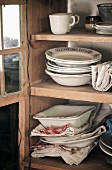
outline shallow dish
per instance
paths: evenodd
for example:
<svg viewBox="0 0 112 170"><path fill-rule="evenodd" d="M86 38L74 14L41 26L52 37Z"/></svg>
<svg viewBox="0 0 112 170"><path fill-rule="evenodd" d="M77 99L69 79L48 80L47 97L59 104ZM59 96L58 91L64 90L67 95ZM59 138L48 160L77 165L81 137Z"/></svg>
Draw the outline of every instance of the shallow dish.
<svg viewBox="0 0 112 170"><path fill-rule="evenodd" d="M34 115L33 117L34 119L38 119L40 122L45 128L50 127L54 128L55 127L61 127L65 125L69 124L74 127L79 127L85 124L88 120L92 112L95 108L95 106L74 106L60 105L56 105L58 106L54 106L48 109Z"/></svg>
<svg viewBox="0 0 112 170"><path fill-rule="evenodd" d="M94 143L100 135L98 134L95 136L94 136L87 138L79 140L67 141L69 142L65 141L67 142L53 141L46 141L46 140L41 138L40 140L46 143L53 144L57 144L66 146L70 148L81 147L86 147Z"/></svg>
<svg viewBox="0 0 112 170"><path fill-rule="evenodd" d="M48 142L54 142L55 141L57 143L62 142L77 141L78 139L78 141L86 139L90 139L92 137L100 136L104 133L106 132L106 128L103 126L99 126L101 127L96 128L90 132L85 131L87 130L80 132L82 133L78 133L71 136L72 135L68 136L57 136L59 137L55 136L43 136L42 138ZM90 127L89 128L90 130Z"/></svg>
<svg viewBox="0 0 112 170"><path fill-rule="evenodd" d="M92 77L91 74L87 73L89 74L76 74L78 75L74 74L62 74L54 73L46 69L45 72L57 83L64 86L80 86L88 84L92 83L91 82Z"/></svg>
<svg viewBox="0 0 112 170"><path fill-rule="evenodd" d="M70 47L58 47L60 48L55 48L47 50L45 53L47 59L51 61L53 61L57 63L62 65L65 64L91 64L101 60L102 54L94 50L85 48L75 47L74 48Z"/></svg>
<svg viewBox="0 0 112 170"><path fill-rule="evenodd" d="M104 23L105 22L100 22L96 24L95 25L94 27L98 29L107 30L108 32L108 30L112 31L112 24Z"/></svg>
<svg viewBox="0 0 112 170"><path fill-rule="evenodd" d="M58 65L58 64L54 62L48 61L46 65L50 67L52 67L56 69L60 68L61 69L77 69L75 70L80 69L85 69L85 70L89 69L90 70L91 69L91 65L86 65L88 66L81 65L81 68L78 64L76 65L77 64L73 65L65 64L65 66L61 65Z"/></svg>
<svg viewBox="0 0 112 170"><path fill-rule="evenodd" d="M107 35L112 35L112 31L109 31L100 29L96 29L96 33L98 34Z"/></svg>
<svg viewBox="0 0 112 170"><path fill-rule="evenodd" d="M62 73L67 74L77 74L86 73L90 73L91 72L91 68L87 68L87 69L83 67L79 68L64 68L56 67L58 68L52 67L46 64L47 68L47 70L57 73L61 73L64 74Z"/></svg>

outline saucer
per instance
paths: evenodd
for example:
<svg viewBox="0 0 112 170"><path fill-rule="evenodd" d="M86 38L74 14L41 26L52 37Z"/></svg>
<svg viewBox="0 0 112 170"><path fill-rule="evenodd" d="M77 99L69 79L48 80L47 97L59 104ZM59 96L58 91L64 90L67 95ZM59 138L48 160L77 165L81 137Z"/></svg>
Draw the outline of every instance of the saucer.
<svg viewBox="0 0 112 170"><path fill-rule="evenodd" d="M111 31L99 29L96 29L96 33L98 34L107 35L112 35L112 29Z"/></svg>

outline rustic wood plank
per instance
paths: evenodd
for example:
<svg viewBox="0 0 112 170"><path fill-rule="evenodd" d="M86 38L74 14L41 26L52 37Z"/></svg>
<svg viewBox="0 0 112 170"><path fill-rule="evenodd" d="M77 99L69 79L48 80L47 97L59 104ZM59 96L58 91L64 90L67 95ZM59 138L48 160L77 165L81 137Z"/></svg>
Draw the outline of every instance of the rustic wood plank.
<svg viewBox="0 0 112 170"><path fill-rule="evenodd" d="M1 54L0 59L0 76L1 80L0 81L1 91L1 95L4 95L5 93L5 80L4 67L4 58Z"/></svg>
<svg viewBox="0 0 112 170"><path fill-rule="evenodd" d="M15 92L17 93L12 93L9 95L0 96L0 107L11 104L19 102L22 98L23 100L23 94L20 92Z"/></svg>
<svg viewBox="0 0 112 170"><path fill-rule="evenodd" d="M112 103L112 92L100 92L93 89L91 85L87 85L78 87L68 87L59 85L52 81L46 81L48 82L44 82L38 83L36 84L31 87L31 95L38 96L51 97L67 99L80 100L84 101L88 101L102 103Z"/></svg>
<svg viewBox="0 0 112 170"><path fill-rule="evenodd" d="M27 46L23 47L20 47L7 49L1 50L0 51L0 55L10 54L9 53L11 54L12 53L14 53L22 51L27 50Z"/></svg>
<svg viewBox="0 0 112 170"><path fill-rule="evenodd" d="M35 33L31 35L31 40L40 40L55 41L71 41L80 42L78 41L83 42L91 42L89 41L96 42L112 42L112 36L100 35L96 34L95 32L91 32L87 31L86 30L82 28L83 29L79 28L74 28L76 29L67 34L63 35L57 35L53 34L50 32L39 33Z"/></svg>
<svg viewBox="0 0 112 170"><path fill-rule="evenodd" d="M24 0L0 0L0 5L4 5L15 4L20 4L21 5L26 3L26 1Z"/></svg>
<svg viewBox="0 0 112 170"><path fill-rule="evenodd" d="M23 158L24 158L25 152L25 146L26 142L25 133L26 135L25 126L26 116L25 111L26 113L25 102L25 98L22 98L20 102L19 103L19 125L18 138L18 140L19 138L18 143L20 143L20 151L19 149L20 155L20 159L19 157L20 165Z"/></svg>

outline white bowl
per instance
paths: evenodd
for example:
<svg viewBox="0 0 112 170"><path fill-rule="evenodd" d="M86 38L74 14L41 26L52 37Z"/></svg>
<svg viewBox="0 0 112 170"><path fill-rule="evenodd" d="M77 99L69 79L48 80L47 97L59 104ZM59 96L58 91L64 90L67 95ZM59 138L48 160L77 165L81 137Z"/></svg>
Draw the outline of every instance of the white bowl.
<svg viewBox="0 0 112 170"><path fill-rule="evenodd" d="M54 137L56 138L52 137L54 138L50 137L44 137L40 138L43 142L51 144L55 144L62 145L66 146L70 148L79 147L84 147L88 146L92 144L96 141L98 137L102 135L102 134L106 132L106 130L105 126L101 126L99 127L93 131L89 133L83 134L77 139L76 140L76 136L61 137ZM62 139L65 138L65 141ZM57 140L55 139L57 138Z"/></svg>
<svg viewBox="0 0 112 170"><path fill-rule="evenodd" d="M46 143L53 144L63 145L70 148L80 147L83 148L81 147L86 147L94 143L96 140L100 135L98 133L97 135L87 138L78 140L70 141L67 142L66 140L66 142L54 141L51 142L50 140L50 142L45 140L46 139L41 138L41 142L42 141Z"/></svg>
<svg viewBox="0 0 112 170"><path fill-rule="evenodd" d="M38 119L39 121L45 128L50 127L54 128L57 127L61 127L65 125L69 124L74 127L80 127L84 125L88 120L92 112L95 108L94 106L78 106L62 105L56 105L58 106L54 106L48 109L34 115L33 117L34 119Z"/></svg>
<svg viewBox="0 0 112 170"><path fill-rule="evenodd" d="M79 74L75 75L71 74L72 75L68 74L60 74L54 73L50 71L49 72L46 68L45 72L49 75L50 75L51 78L57 83L61 85L68 86L80 86L85 85L90 83L92 78L91 74Z"/></svg>

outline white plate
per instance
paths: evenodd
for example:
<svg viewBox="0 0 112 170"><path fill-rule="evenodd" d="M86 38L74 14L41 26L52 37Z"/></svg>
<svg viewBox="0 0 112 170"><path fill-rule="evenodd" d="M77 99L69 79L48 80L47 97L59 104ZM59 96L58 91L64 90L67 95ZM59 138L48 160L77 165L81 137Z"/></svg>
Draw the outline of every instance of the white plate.
<svg viewBox="0 0 112 170"><path fill-rule="evenodd" d="M63 69L72 70L73 69L78 70L83 69L87 70L88 68L90 70L91 69L91 65L87 65L85 68L82 64L81 67L77 64L76 66L76 64L74 65L65 64L65 66L61 65L58 65L57 63L50 61L48 61L46 65L55 69Z"/></svg>
<svg viewBox="0 0 112 170"><path fill-rule="evenodd" d="M76 147L86 147L94 143L101 134L97 134L97 135L87 138L79 140L75 140L71 141L73 140L64 142L56 141L47 141L41 138L39 139L42 141L46 143L53 144L57 144L66 146L71 148Z"/></svg>
<svg viewBox="0 0 112 170"><path fill-rule="evenodd" d="M89 130L90 129L93 131L89 132L86 131L88 131L87 127L84 132L83 130L82 133L75 134L72 136L57 136L59 137L56 136L52 137L54 136L50 137L51 136L44 137L46 136L42 137L42 138L47 141L50 142L54 142L54 141L58 143L61 142L78 141L76 140L80 141L86 139L90 139L92 137L97 136L101 136L104 132L105 134L106 128L103 126L99 126L101 127L96 128L93 130L91 129L93 128L89 126Z"/></svg>
<svg viewBox="0 0 112 170"><path fill-rule="evenodd" d="M93 26L97 29L107 30L110 31L108 30L112 31L112 25L108 24L109 23L100 22L94 25L96 26Z"/></svg>
<svg viewBox="0 0 112 170"><path fill-rule="evenodd" d="M79 139L80 138L81 134L77 134L79 135L71 136L60 136L56 137L58 136L52 137L54 136L50 137L49 136L45 137L42 137L42 139L48 142L54 142L54 141L59 143L60 142L71 141ZM78 137L79 137L79 138L78 138Z"/></svg>
<svg viewBox="0 0 112 170"><path fill-rule="evenodd" d="M70 68L66 67L68 68L56 67L58 68L50 66L47 64L46 63L47 69L48 70L52 71L56 73L60 73L64 74L62 73L67 74L77 74L86 73L90 73L91 71L91 67L86 67L88 68L83 67L79 68Z"/></svg>
<svg viewBox="0 0 112 170"><path fill-rule="evenodd" d="M104 145L101 141L99 141L99 145L102 151L108 155L112 156L112 149L110 149Z"/></svg>
<svg viewBox="0 0 112 170"><path fill-rule="evenodd" d="M101 53L98 52L94 50L85 48L75 47L74 48L68 47L59 47L61 48L56 48L50 49L45 52L46 58L51 61L53 61L57 63L66 64L83 64L81 65L85 64L96 63L94 62L100 61L102 56Z"/></svg>
<svg viewBox="0 0 112 170"><path fill-rule="evenodd" d="M48 67L47 66L47 70L51 71L55 73L59 73L62 74L60 73L65 74L76 74L89 73L92 71L90 70L67 70L59 69L55 69Z"/></svg>
<svg viewBox="0 0 112 170"><path fill-rule="evenodd" d="M80 86L88 84L91 84L91 80L92 78L91 74L87 73L89 74L62 74L54 73L46 69L45 72L57 83L64 86Z"/></svg>
<svg viewBox="0 0 112 170"><path fill-rule="evenodd" d="M108 35L112 35L112 30L110 31L100 29L96 29L96 33L99 34Z"/></svg>

